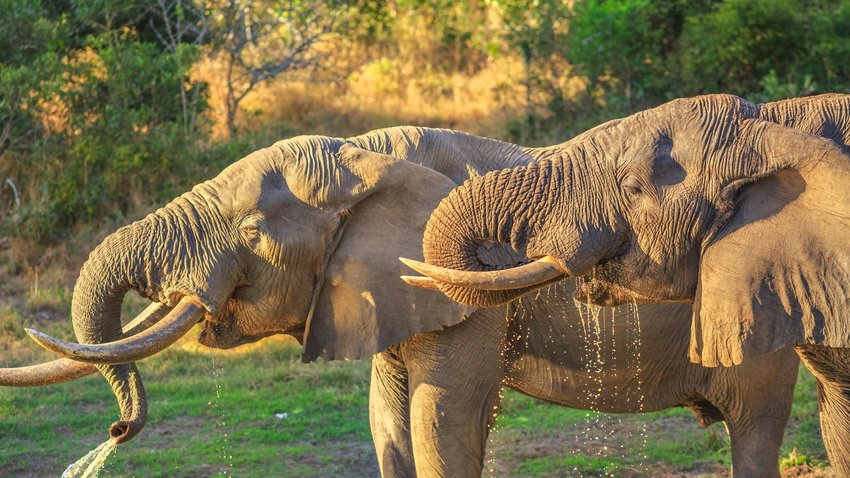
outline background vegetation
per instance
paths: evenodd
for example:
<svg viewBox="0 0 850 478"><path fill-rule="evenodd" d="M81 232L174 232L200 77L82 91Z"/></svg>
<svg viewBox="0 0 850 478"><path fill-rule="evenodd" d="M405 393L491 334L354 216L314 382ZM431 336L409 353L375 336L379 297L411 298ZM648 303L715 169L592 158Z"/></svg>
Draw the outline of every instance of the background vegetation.
<svg viewBox="0 0 850 478"><path fill-rule="evenodd" d="M822 0L533 0L475 0L459 2L444 0L83 0L32 1L0 0L0 168L3 238L44 244L65 240L78 225L112 216L132 218L167 200L251 150L281 138L302 133L348 136L378 127L406 123L452 127L526 144L557 143L599 122L680 96L723 91L762 101L850 88L850 2Z"/></svg>
<svg viewBox="0 0 850 478"><path fill-rule="evenodd" d="M108 232L141 216L253 150L283 138L303 133L347 136L398 123L448 127L529 145L556 144L600 122L681 96L713 92L735 93L759 102L850 88L850 0L392 0L0 0L0 352L3 364L25 359L20 328L28 323L67 332L68 299L76 273L89 250ZM356 369L356 413L364 414L366 370ZM25 403L41 407L9 391L12 402L0 402L0 418ZM19 422L0 426L0 443L21 431ZM357 440L365 440L365 415L358 417ZM35 435L21 447L52 440ZM508 421L505 429L524 430L518 421ZM816 427L801 432L817 443ZM51 407L56 414L63 408L58 397ZM89 393L68 384L67 393ZM804 453L821 454L816 444ZM562 459L546 452L543 461ZM516 398L520 408L534 402ZM257 367L266 355L255 354Z"/></svg>

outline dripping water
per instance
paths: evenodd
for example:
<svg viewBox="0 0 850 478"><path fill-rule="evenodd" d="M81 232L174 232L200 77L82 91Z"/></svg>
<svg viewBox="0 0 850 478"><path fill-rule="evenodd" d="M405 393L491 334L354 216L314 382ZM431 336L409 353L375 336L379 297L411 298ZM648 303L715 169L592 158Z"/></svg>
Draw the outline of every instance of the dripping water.
<svg viewBox="0 0 850 478"><path fill-rule="evenodd" d="M110 438L88 453L76 462L67 467L61 476L63 478L96 478L105 464L107 459L117 447L117 440Z"/></svg>
<svg viewBox="0 0 850 478"><path fill-rule="evenodd" d="M634 322L633 327L630 323L628 329L633 332L632 344L634 349L634 353L633 358L637 367L636 372L636 392L638 404L638 413L645 413L644 402L644 392L641 381L642 366L641 351L641 330L639 309L635 298L630 305L630 317ZM647 441L647 429L646 420L641 419L640 422L639 434L640 433L640 449L639 453L640 461L637 468L647 473L646 463L647 459L646 451Z"/></svg>
<svg viewBox="0 0 850 478"><path fill-rule="evenodd" d="M591 304L575 302L583 332L583 355L582 360L586 374L584 381L580 386L588 396L588 411L585 415L585 424L580 430L580 434L577 438L586 445L594 445L584 452L599 457L611 456L614 436L621 423L619 415L608 415L600 413L606 399L617 400L616 390L606 390L612 396L606 396L605 383L609 374L616 377L616 359L614 343L616 339L614 328L614 310L611 317L611 349L605 350L607 343L605 332L603 309ZM605 353L614 358L611 362L614 367L607 364ZM606 470L603 476L615 476ZM574 468L575 473L580 474L580 469Z"/></svg>
<svg viewBox="0 0 850 478"><path fill-rule="evenodd" d="M222 404L222 386L221 382L224 372L224 366L216 364L216 356L214 352L212 357L213 379L215 390L213 398L207 403L216 417L216 425L220 433L218 444L220 459L225 468L218 475L233 478L233 459L232 448L228 432L226 420Z"/></svg>
<svg viewBox="0 0 850 478"><path fill-rule="evenodd" d="M641 414L645 412L644 393L642 381L641 332L639 310L634 300L626 310L612 308L610 317L602 313L603 309L588 302L574 302L578 313L584 345L581 360L587 373L583 381L579 381L579 387L587 394L589 411L585 414L585 423L576 436L577 442L594 446L586 448L585 453L601 457L617 454L626 460L637 455L639 459L638 468L644 473L648 472L646 466L647 424L642 417L638 419L639 426L628 427L628 440L616 440L618 432L623 429L623 420L619 414L599 414L606 404L624 402L627 408ZM625 333L617 337L617 320L618 316L626 321L620 327ZM626 383L621 387L611 386L618 382L633 380L630 384ZM574 476L579 476L582 471L578 468L573 468ZM614 476L614 470L606 471L603 476ZM622 369L618 370L620 355L623 361ZM637 451L628 449L636 446L641 448Z"/></svg>
<svg viewBox="0 0 850 478"><path fill-rule="evenodd" d="M486 449L485 470L488 478L498 478L503 470L499 469L499 455L506 445L502 441L498 432L501 423L498 419L501 404L504 399L504 385L500 385L498 392L498 401L490 411L491 415L488 425L489 434ZM509 350L515 348L523 340L527 346L529 338L527 332L523 335L511 332L511 324L522 320L525 313L522 301L515 301L506 307L505 314L505 330L506 336L502 343L502 347L500 351L500 359L502 364L507 364L507 355ZM540 291L534 299L539 298Z"/></svg>

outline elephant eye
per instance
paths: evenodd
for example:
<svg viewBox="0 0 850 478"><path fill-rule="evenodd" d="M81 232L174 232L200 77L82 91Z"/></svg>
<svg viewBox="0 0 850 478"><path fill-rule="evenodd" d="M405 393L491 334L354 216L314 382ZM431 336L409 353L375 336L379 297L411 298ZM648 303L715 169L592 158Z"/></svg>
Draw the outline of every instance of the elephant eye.
<svg viewBox="0 0 850 478"><path fill-rule="evenodd" d="M630 178L623 182L622 187L625 196L627 201L632 204L636 201L643 192L643 190L641 186L637 180L633 178Z"/></svg>

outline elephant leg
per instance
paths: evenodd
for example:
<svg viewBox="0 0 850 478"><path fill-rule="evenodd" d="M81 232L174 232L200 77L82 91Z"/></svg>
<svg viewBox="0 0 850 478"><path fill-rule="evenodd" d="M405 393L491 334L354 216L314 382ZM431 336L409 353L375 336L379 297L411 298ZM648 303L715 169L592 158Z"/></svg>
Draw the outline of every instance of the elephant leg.
<svg viewBox="0 0 850 478"><path fill-rule="evenodd" d="M797 351L804 363L816 378L819 404L819 416L823 441L834 473L838 476L850 476L850 349L844 349L813 345L797 346Z"/></svg>
<svg viewBox="0 0 850 478"><path fill-rule="evenodd" d="M479 311L461 324L439 332L419 334L411 338L404 356L410 375L411 408L410 413L413 446L418 477L481 477L487 437L497 411L503 370L502 351L505 329L505 317L494 311Z"/></svg>
<svg viewBox="0 0 850 478"><path fill-rule="evenodd" d="M755 415L751 423L743 423L732 421L727 422L727 429L731 440L732 460L732 477L737 478L780 478L779 463L780 448L784 430L784 421L771 417Z"/></svg>
<svg viewBox="0 0 850 478"><path fill-rule="evenodd" d="M712 383L708 398L723 414L731 441L732 461L732 473L735 478L780 478L779 463L780 449L793 401L793 390L796 383L799 366L799 361L793 351L789 348L776 351L745 363L737 367L717 370L717 380Z"/></svg>
<svg viewBox="0 0 850 478"><path fill-rule="evenodd" d="M404 478L416 476L410 432L409 412L408 377L407 369L392 349L373 356L369 406L370 426L382 477Z"/></svg>

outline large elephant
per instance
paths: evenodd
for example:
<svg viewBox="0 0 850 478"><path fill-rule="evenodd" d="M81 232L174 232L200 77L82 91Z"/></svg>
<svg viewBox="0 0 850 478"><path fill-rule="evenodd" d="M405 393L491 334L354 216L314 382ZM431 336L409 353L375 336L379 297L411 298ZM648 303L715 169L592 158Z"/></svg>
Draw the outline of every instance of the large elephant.
<svg viewBox="0 0 850 478"><path fill-rule="evenodd" d="M709 370L687 362L688 306L646 306L639 311L645 324L636 335L626 310L604 316L600 328L617 351L604 351L605 375L592 374L585 352L586 336L572 301L573 283L555 283L546 297L526 298L507 307L477 308L463 306L430 291L409 288L397 277L402 270L398 256L421 256L421 237L432 210L457 184L491 170L526 164L558 153L559 147L530 149L450 131L405 127L382 130L346 140L317 137L297 137L251 154L149 216L108 236L87 260L73 293L73 324L82 345L67 343L30 331L39 342L69 357L95 364L113 387L122 415L109 432L120 441L130 440L144 426L147 406L141 378L133 363L169 345L197 322L205 322L199 341L213 347L231 347L278 333L294 335L304 344L304 360L374 357L370 401L370 420L382 473L389 476L481 476L486 439L503 384L533 396L564 405L613 412L653 411L675 406L691 406L704 426L725 418L731 435L735 473L744 476L778 476L778 453L790 407L799 360L789 348L734 369ZM69 379L91 371L91 366L65 359L45 365L0 372L0 382L32 385ZM119 319L120 298L130 289L159 302L123 331ZM483 258L499 266L519 259L505 251L497 251ZM640 394L623 392L640 384Z"/></svg>
<svg viewBox="0 0 850 478"><path fill-rule="evenodd" d="M793 345L817 379L822 433L831 462L843 476L850 476L850 186L850 96L833 94L756 106L734 96L714 95L678 100L592 129L551 159L520 168L491 173L457 188L434 213L425 231L424 256L433 267L413 265L440 281L433 284L464 303L489 306L513 298L539 283L565 276L581 277L577 298L608 306L631 300L693 302L690 360L708 366L744 364L763 354ZM524 257L544 259L505 271L490 271L476 259L479 248L510 248Z"/></svg>

